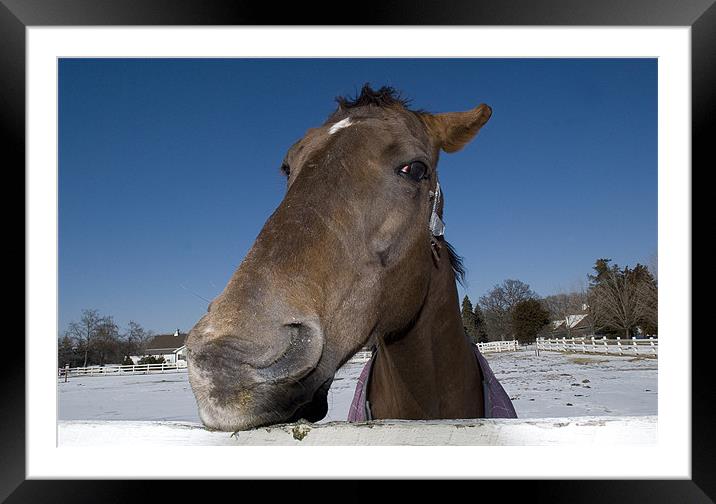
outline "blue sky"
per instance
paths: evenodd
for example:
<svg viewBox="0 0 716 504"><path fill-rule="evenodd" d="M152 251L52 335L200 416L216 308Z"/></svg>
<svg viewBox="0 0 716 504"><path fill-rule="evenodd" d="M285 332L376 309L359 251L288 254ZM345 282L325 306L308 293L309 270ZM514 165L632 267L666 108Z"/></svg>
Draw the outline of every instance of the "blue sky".
<svg viewBox="0 0 716 504"><path fill-rule="evenodd" d="M424 59L200 60L62 59L59 68L59 331L88 307L113 316L122 327L131 319L156 332L187 331L206 310L206 303L195 294L211 299L220 292L250 247L266 219L281 201L286 185L278 170L286 150L311 127L321 124L335 108L334 96L355 93L364 83L393 85L411 99L414 107L436 112L466 110L484 101L493 108L493 117L474 141L459 153L442 155L438 170L445 193L446 237L464 258L468 285L458 289L475 300L504 279L517 277L543 296L570 288L585 280L596 258L608 257L620 264L647 263L657 250L657 60L531 59Z"/></svg>

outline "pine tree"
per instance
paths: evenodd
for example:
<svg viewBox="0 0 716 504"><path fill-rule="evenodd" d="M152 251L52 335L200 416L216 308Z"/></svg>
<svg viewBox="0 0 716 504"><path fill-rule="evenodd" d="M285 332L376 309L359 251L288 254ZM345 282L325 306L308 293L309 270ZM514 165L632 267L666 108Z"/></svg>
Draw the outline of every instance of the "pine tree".
<svg viewBox="0 0 716 504"><path fill-rule="evenodd" d="M479 303L476 303L473 311L474 319L476 330L476 336L477 342L484 343L489 341L489 336L488 336L486 320Z"/></svg>
<svg viewBox="0 0 716 504"><path fill-rule="evenodd" d="M462 318L464 330L466 334L473 342L477 342L478 338L476 322L472 304L468 296L466 294L462 302Z"/></svg>
<svg viewBox="0 0 716 504"><path fill-rule="evenodd" d="M529 342L534 341L539 331L549 324L550 320L550 313L544 307L540 301L536 299L528 299L518 303L514 308L513 319L513 325L516 337L521 342Z"/></svg>
<svg viewBox="0 0 716 504"><path fill-rule="evenodd" d="M76 361L75 350L73 346L73 342L68 335L63 335L65 336L58 341L58 367L64 367L68 364L71 368L76 366Z"/></svg>

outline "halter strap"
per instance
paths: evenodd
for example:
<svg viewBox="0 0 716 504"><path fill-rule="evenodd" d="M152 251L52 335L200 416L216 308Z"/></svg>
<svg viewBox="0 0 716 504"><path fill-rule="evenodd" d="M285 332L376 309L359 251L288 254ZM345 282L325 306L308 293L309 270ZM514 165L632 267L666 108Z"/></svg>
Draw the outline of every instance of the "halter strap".
<svg viewBox="0 0 716 504"><path fill-rule="evenodd" d="M429 222L429 228L431 232L434 237L439 237L444 235L445 226L443 221L439 216L437 212L441 197L441 193L439 181L436 180L436 188L434 192L430 191L432 192L434 197L432 211L431 216Z"/></svg>

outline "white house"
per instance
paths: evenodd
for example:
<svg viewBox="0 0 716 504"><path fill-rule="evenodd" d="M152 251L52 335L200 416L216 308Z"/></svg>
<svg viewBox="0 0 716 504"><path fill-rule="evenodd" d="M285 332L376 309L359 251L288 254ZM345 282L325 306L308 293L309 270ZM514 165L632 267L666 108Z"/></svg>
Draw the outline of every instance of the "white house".
<svg viewBox="0 0 716 504"><path fill-rule="evenodd" d="M154 336L147 344L146 353L142 356L132 356L130 357L135 364L144 356L152 356L156 358L163 357L166 363L174 364L175 363L180 366L186 365L186 344L187 333L180 333L178 328L173 334L166 334Z"/></svg>

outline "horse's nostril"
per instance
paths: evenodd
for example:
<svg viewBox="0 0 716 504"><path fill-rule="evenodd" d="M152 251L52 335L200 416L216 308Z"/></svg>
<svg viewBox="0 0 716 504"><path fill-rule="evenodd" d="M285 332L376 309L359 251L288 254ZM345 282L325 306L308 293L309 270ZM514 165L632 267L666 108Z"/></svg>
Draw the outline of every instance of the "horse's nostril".
<svg viewBox="0 0 716 504"><path fill-rule="evenodd" d="M316 367L323 351L323 338L321 329L318 325L307 322L291 322L282 326L281 331L283 338L283 350L269 364L256 367L256 371L261 378L267 381L297 380L304 377Z"/></svg>
<svg viewBox="0 0 716 504"><path fill-rule="evenodd" d="M254 334L217 336L195 343L191 356L192 363L215 379L229 380L247 387L270 382L295 381L304 377L316 368L323 351L323 337L320 325L312 320L295 320L276 326L272 330L258 327L252 329Z"/></svg>
<svg viewBox="0 0 716 504"><path fill-rule="evenodd" d="M313 329L309 326L303 323L299 322L291 322L283 326L285 335L290 338L290 344L294 344L304 342L310 342Z"/></svg>
<svg viewBox="0 0 716 504"><path fill-rule="evenodd" d="M290 329L296 329L300 328L303 324L299 322L292 322L290 323L284 324L284 327L286 327Z"/></svg>

